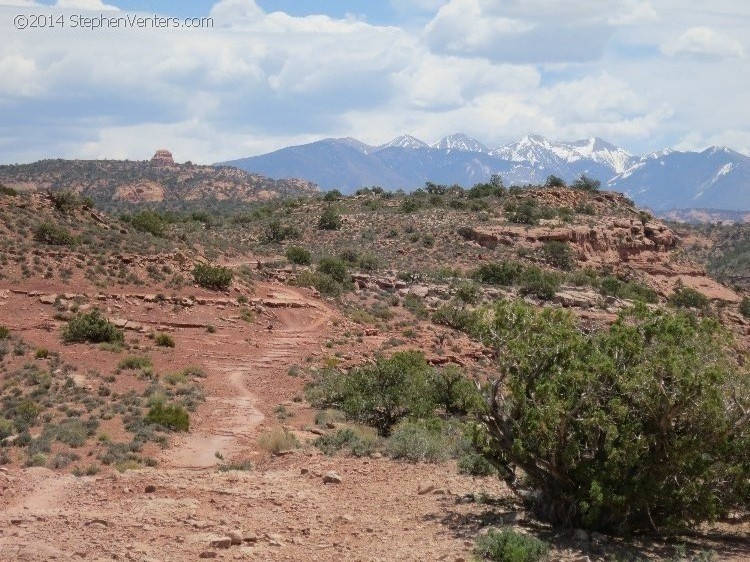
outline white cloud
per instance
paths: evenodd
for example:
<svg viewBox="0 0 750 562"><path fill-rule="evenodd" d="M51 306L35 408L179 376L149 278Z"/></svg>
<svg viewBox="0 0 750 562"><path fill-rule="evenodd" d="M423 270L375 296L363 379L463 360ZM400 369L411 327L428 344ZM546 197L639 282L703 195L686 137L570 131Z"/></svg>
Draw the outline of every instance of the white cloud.
<svg viewBox="0 0 750 562"><path fill-rule="evenodd" d="M210 12L210 16L216 19L219 25L228 26L235 26L242 23L255 21L264 15L263 10L256 4L254 0L221 0L213 6Z"/></svg>
<svg viewBox="0 0 750 562"><path fill-rule="evenodd" d="M633 25L643 23L655 22L659 20L659 14L649 0L634 0L627 6L625 11L616 14L609 18L608 22L612 25Z"/></svg>
<svg viewBox="0 0 750 562"><path fill-rule="evenodd" d="M118 7L111 5L105 4L100 0L57 0L55 7L65 9L76 9L96 11L119 11Z"/></svg>
<svg viewBox="0 0 750 562"><path fill-rule="evenodd" d="M664 54L671 56L698 56L744 58L744 49L742 43L724 34L717 32L709 27L691 27L677 38L663 44L661 49Z"/></svg>

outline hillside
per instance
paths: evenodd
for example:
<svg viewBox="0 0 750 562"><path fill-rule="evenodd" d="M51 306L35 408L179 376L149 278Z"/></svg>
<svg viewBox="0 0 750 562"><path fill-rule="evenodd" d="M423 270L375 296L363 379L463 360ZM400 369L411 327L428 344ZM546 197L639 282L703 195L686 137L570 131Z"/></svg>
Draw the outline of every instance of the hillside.
<svg viewBox="0 0 750 562"><path fill-rule="evenodd" d="M466 187L488 180L494 174L500 174L507 185L543 184L549 175L554 175L570 183L582 174L598 179L610 189L624 193L640 205L661 213L676 209L709 208L719 210L740 211L750 209L750 158L729 149L716 147L699 152L682 152L667 150L641 156L634 155L599 138L567 142L553 141L538 135L530 135L494 150L462 133L445 137L431 145L406 134L380 146L371 146L353 139L327 139L305 145L285 148L268 154L233 160L225 163L239 168L279 178L300 177L316 183L326 190L337 189L349 194L359 188L376 185L389 189L403 188L408 191L421 187L428 181Z"/></svg>
<svg viewBox="0 0 750 562"><path fill-rule="evenodd" d="M500 380L506 357L545 371L538 380L552 380L556 370L573 374L570 383L537 387L556 396L573 391L574 404L610 387L593 383L623 371L626 392L612 401L619 413L635 403L633 423L608 425L587 412L576 419L565 409L532 429L562 434L568 422L587 431L613 430L608 447L634 447L653 430L637 416L668 411L679 439L680 455L699 454L698 470L722 465L720 454L703 463L709 442L693 432L721 415L722 400L710 401L712 415L691 410L724 368L734 402L745 408L742 363L750 346L743 290L716 281L694 258L694 244L710 244L710 234L661 222L619 193L542 188L504 190L490 183L468 191L434 184L409 196L368 189L348 198L332 193L273 199L231 212L154 212L143 205L116 219L79 196L0 189L0 530L0 553L13 560L89 559L452 560L482 559L481 538L499 529L554 560L717 559L738 562L750 558L747 514L741 465L732 507L699 526L663 534L641 527L626 535L614 528L552 524L542 508L516 489L516 481L505 475L483 424L491 383ZM644 446L639 454L611 455L610 461L635 469L614 473L616 483L676 461ZM538 323L519 338L493 343L504 310L518 327L536 318ZM676 393L672 409L640 407L664 396L685 376L688 394ZM597 361L568 361L594 341ZM681 344L657 348L665 325ZM583 466L599 467L586 451L559 460L584 458ZM639 387L650 372L654 360L657 386ZM690 485L681 498L715 489ZM733 428L716 426L725 437ZM652 510L659 523L665 512Z"/></svg>
<svg viewBox="0 0 750 562"><path fill-rule="evenodd" d="M184 201L199 202L205 206L233 204L268 200L277 197L293 197L317 192L317 187L307 181L292 179L275 180L229 167L198 166L190 163L175 164L169 151L159 151L152 161L84 160L46 160L24 165L0 165L0 183L19 190L52 190L71 191L90 198L100 207L109 208L138 203L162 203L169 207L179 207Z"/></svg>

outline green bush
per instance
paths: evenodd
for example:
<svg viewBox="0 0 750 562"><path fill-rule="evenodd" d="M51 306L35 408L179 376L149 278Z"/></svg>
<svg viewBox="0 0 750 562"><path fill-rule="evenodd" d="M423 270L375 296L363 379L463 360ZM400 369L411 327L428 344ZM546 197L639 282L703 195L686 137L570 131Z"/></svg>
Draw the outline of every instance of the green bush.
<svg viewBox="0 0 750 562"><path fill-rule="evenodd" d="M0 184L0 195L9 196L14 197L18 195L18 192L14 189L10 187Z"/></svg>
<svg viewBox="0 0 750 562"><path fill-rule="evenodd" d="M501 176L497 174L491 176L490 182L484 183L477 183L467 191L467 197L470 199L475 199L493 196L500 197L505 194L505 190Z"/></svg>
<svg viewBox="0 0 750 562"><path fill-rule="evenodd" d="M476 284L469 282L464 282L459 285L456 291L456 298L465 303L470 304L476 304L479 300L481 296L481 289Z"/></svg>
<svg viewBox="0 0 750 562"><path fill-rule="evenodd" d="M682 313L651 312L642 305L626 313L610 328L587 333L580 330L572 313L554 309L538 310L522 302L500 302L477 330L478 337L497 351L500 378L487 389L488 412L480 417L484 427L481 449L514 491L527 500L540 516L554 524L623 533L643 529L667 531L713 519L750 505L750 467L746 455L750 441L750 380L738 373L726 334L715 320ZM524 479L518 480L516 471L523 471Z"/></svg>
<svg viewBox="0 0 750 562"><path fill-rule="evenodd" d="M497 530L492 530L477 538L474 550L477 555L494 562L538 562L545 559L549 551L549 545L545 542L531 536L522 534L508 528Z"/></svg>
<svg viewBox="0 0 750 562"><path fill-rule="evenodd" d="M556 188L565 188L566 184L565 180L557 176L553 175L549 175L546 180L545 187Z"/></svg>
<svg viewBox="0 0 750 562"><path fill-rule="evenodd" d="M323 201L329 202L333 202L342 199L343 195L339 190L333 188L333 190L326 192L323 197Z"/></svg>
<svg viewBox="0 0 750 562"><path fill-rule="evenodd" d="M338 282L330 275L320 272L304 271L298 275L294 281L294 284L301 287L314 287L320 294L331 297L337 297L343 292L343 288L342 284Z"/></svg>
<svg viewBox="0 0 750 562"><path fill-rule="evenodd" d="M400 206L400 210L402 213L409 214L415 212L420 209L421 205L420 201L414 197L406 197L402 202Z"/></svg>
<svg viewBox="0 0 750 562"><path fill-rule="evenodd" d="M459 457L457 465L459 473L477 477L495 476L497 472L495 468L482 454L471 451L463 454Z"/></svg>
<svg viewBox="0 0 750 562"><path fill-rule="evenodd" d="M8 339L10 336L10 331L6 326L0 325L0 340Z"/></svg>
<svg viewBox="0 0 750 562"><path fill-rule="evenodd" d="M473 382L467 378L457 365L448 365L439 369L433 369L430 375L429 380L433 393L435 403L443 408L448 414L465 414L471 411L479 409L483 403L481 396Z"/></svg>
<svg viewBox="0 0 750 562"><path fill-rule="evenodd" d="M48 192L48 197L58 211L66 213L76 209L80 206L87 207L91 207L91 200L87 198L81 198L74 193L69 191L56 191L52 192Z"/></svg>
<svg viewBox="0 0 750 562"><path fill-rule="evenodd" d="M124 343L124 334L104 317L101 314L96 308L88 313L80 313L69 320L67 326L63 329L62 338L65 343L85 342L94 343Z"/></svg>
<svg viewBox="0 0 750 562"><path fill-rule="evenodd" d="M390 358L378 360L376 364L364 366L352 369L342 382L342 386L334 404L329 405L339 407L349 419L375 427L381 434L386 435L395 424L405 417L421 418L431 415L435 407L429 383L429 376L431 369L422 353L415 351L395 352Z"/></svg>
<svg viewBox="0 0 750 562"><path fill-rule="evenodd" d="M154 341L157 346L162 347L175 348L175 340L171 335L164 333L159 332L154 335Z"/></svg>
<svg viewBox="0 0 750 562"><path fill-rule="evenodd" d="M217 290L227 290L231 284L233 274L231 270L224 267L205 264L196 264L193 270L193 276L196 283L202 287Z"/></svg>
<svg viewBox="0 0 750 562"><path fill-rule="evenodd" d="M264 239L269 242L281 242L287 239L298 238L299 234L298 230L292 226L285 226L278 220L273 220L267 225L264 236Z"/></svg>
<svg viewBox="0 0 750 562"><path fill-rule="evenodd" d="M162 237L166 230L166 222L160 214L153 211L146 210L124 218L128 222L137 230L150 233L151 234L158 237Z"/></svg>
<svg viewBox="0 0 750 562"><path fill-rule="evenodd" d="M574 264L574 259L573 252L569 244L565 242L555 240L547 242L543 245L542 251L543 257L546 263L554 267L564 270L571 270Z"/></svg>
<svg viewBox="0 0 750 562"><path fill-rule="evenodd" d="M363 427L353 428L347 427L336 431L335 433L318 437L313 443L317 447L326 455L333 456L341 452L357 457L368 456L375 451L378 443L377 435L372 429Z"/></svg>
<svg viewBox="0 0 750 562"><path fill-rule="evenodd" d="M347 264L342 260L331 258L322 258L318 264L317 271L330 276L337 282L342 284L350 280L349 279Z"/></svg>
<svg viewBox="0 0 750 562"><path fill-rule="evenodd" d="M433 323L447 326L456 330L470 332L476 319L476 313L466 309L462 306L458 306L447 304L440 307L433 313L432 318Z"/></svg>
<svg viewBox="0 0 750 562"><path fill-rule="evenodd" d="M299 447L300 443L293 433L287 429L280 426L275 426L261 435L258 440L258 443L261 448L271 453L276 454L285 451L292 450Z"/></svg>
<svg viewBox="0 0 750 562"><path fill-rule="evenodd" d="M318 224L318 229L323 230L339 230L342 225L342 220L339 214L331 207L324 210L319 219Z"/></svg>
<svg viewBox="0 0 750 562"><path fill-rule="evenodd" d="M71 234L67 229L60 227L49 222L44 222L39 224L35 230L35 239L40 242L51 245L64 245L68 246L75 245L77 241L76 237Z"/></svg>
<svg viewBox="0 0 750 562"><path fill-rule="evenodd" d="M303 265L308 265L312 262L311 252L304 248L296 246L291 246L286 249L285 254L286 259L292 264Z"/></svg>
<svg viewBox="0 0 750 562"><path fill-rule="evenodd" d="M523 295L531 295L543 300L550 300L554 297L560 286L561 280L559 276L552 272L546 271L536 266L530 266L524 272L521 278L519 286L519 292Z"/></svg>
<svg viewBox="0 0 750 562"><path fill-rule="evenodd" d="M654 290L647 286L636 281L622 281L612 276L607 276L602 279L600 283L600 290L603 295L616 297L640 302L653 303L658 302L658 295Z"/></svg>
<svg viewBox="0 0 750 562"><path fill-rule="evenodd" d="M123 370L136 370L141 369L148 368L152 366L152 361L149 357L141 356L136 356L132 355L134 356L129 356L121 360L118 364L118 369Z"/></svg>
<svg viewBox="0 0 750 562"><path fill-rule="evenodd" d="M673 293L669 298L669 303L679 308L685 308L706 309L709 305L710 301L707 297L698 291L689 287L684 287L681 283L677 283Z"/></svg>
<svg viewBox="0 0 750 562"><path fill-rule="evenodd" d="M153 424L161 426L172 431L185 432L189 431L189 413L184 408L177 404L165 405L161 402L158 402L151 406L145 418L146 424Z"/></svg>
<svg viewBox="0 0 750 562"><path fill-rule="evenodd" d="M505 205L504 210L506 216L509 222L519 224L533 225L537 224L539 219L536 202L530 199L519 203L509 203Z"/></svg>
<svg viewBox="0 0 750 562"><path fill-rule="evenodd" d="M570 185L574 189L586 191L598 191L601 186L600 180L590 178L583 174Z"/></svg>
<svg viewBox="0 0 750 562"><path fill-rule="evenodd" d="M739 312L746 318L750 318L750 298L744 296L739 306Z"/></svg>
<svg viewBox="0 0 750 562"><path fill-rule="evenodd" d="M476 280L482 283L505 286L512 286L520 279L524 271L524 267L521 263L513 261L502 261L504 262L483 264L472 273L472 277Z"/></svg>
<svg viewBox="0 0 750 562"><path fill-rule="evenodd" d="M438 419L428 420L421 419L415 420L406 419L396 425L385 444L385 451L391 458L406 460L413 462L441 462L451 457L453 452L453 444L450 438L444 434L443 426Z"/></svg>

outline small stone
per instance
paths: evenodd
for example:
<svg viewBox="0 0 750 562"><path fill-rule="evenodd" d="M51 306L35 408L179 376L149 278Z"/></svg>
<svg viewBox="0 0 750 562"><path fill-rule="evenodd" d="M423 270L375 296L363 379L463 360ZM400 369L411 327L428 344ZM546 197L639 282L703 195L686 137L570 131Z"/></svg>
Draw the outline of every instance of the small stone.
<svg viewBox="0 0 750 562"><path fill-rule="evenodd" d="M244 539L242 532L234 530L227 533L227 535L230 539L232 545L241 545Z"/></svg>
<svg viewBox="0 0 750 562"><path fill-rule="evenodd" d="M258 541L258 538L256 534L252 531L246 531L243 535L243 541L247 543L254 543Z"/></svg>
<svg viewBox="0 0 750 562"><path fill-rule="evenodd" d="M145 493L153 493L156 491L156 487L153 485L147 485L145 488Z"/></svg>
<svg viewBox="0 0 750 562"><path fill-rule="evenodd" d="M333 422L327 422L326 424L326 428L329 429L334 429L336 428L336 424Z"/></svg>
<svg viewBox="0 0 750 562"><path fill-rule="evenodd" d="M213 559L217 557L217 553L212 551L205 551L200 553L199 558L202 559Z"/></svg>
<svg viewBox="0 0 750 562"><path fill-rule="evenodd" d="M595 532L591 533L591 539L601 544L604 544L608 542L608 537L598 532Z"/></svg>
<svg viewBox="0 0 750 562"><path fill-rule="evenodd" d="M575 541L582 542L588 542L590 539L588 532L582 529L575 529L573 532L573 538Z"/></svg>
<svg viewBox="0 0 750 562"><path fill-rule="evenodd" d="M323 477L323 482L326 483L339 484L343 481L340 475L334 471L328 471Z"/></svg>
<svg viewBox="0 0 750 562"><path fill-rule="evenodd" d="M422 482L419 486L417 491L418 495L424 495L429 493L435 490L435 485L431 482Z"/></svg>
<svg viewBox="0 0 750 562"><path fill-rule="evenodd" d="M233 544L231 538L227 537L223 537L221 538L212 540L210 543L211 548L215 548L228 549Z"/></svg>
<svg viewBox="0 0 750 562"><path fill-rule="evenodd" d="M303 467L302 469L301 467L300 473L303 475L305 475L309 473L309 469L305 467Z"/></svg>

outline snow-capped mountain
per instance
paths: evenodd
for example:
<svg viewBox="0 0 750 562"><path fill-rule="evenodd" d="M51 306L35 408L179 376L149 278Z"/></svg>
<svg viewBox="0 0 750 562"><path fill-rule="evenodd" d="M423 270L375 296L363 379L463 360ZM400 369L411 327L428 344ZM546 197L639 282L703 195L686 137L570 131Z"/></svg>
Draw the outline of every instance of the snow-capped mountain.
<svg viewBox="0 0 750 562"><path fill-rule="evenodd" d="M453 150L469 152L487 153L491 152L488 148L480 142L462 133L447 136L435 143L431 145L431 148L441 150Z"/></svg>
<svg viewBox="0 0 750 562"><path fill-rule="evenodd" d="M402 135L387 143L378 147L377 150L389 148L419 149L429 149L430 147L428 144L421 140L409 135Z"/></svg>
<svg viewBox="0 0 750 562"><path fill-rule="evenodd" d="M750 158L729 149L716 147L699 152L680 152L668 149L637 157L599 138L592 138L570 142L553 141L538 135L531 135L496 149L489 149L478 141L458 132L430 145L410 135L403 135L384 145L372 146L351 138L323 140L306 145L290 147L268 154L222 163L275 178L299 177L315 183L323 189L337 189L350 193L361 187L378 185L388 189L402 188L408 191L423 186L426 181L469 187L489 179L492 174L500 174L506 185L542 184L552 174L570 182L583 174L600 180L606 188L623 192L640 204L661 212L671 209L706 208L722 210L750 210Z"/></svg>

